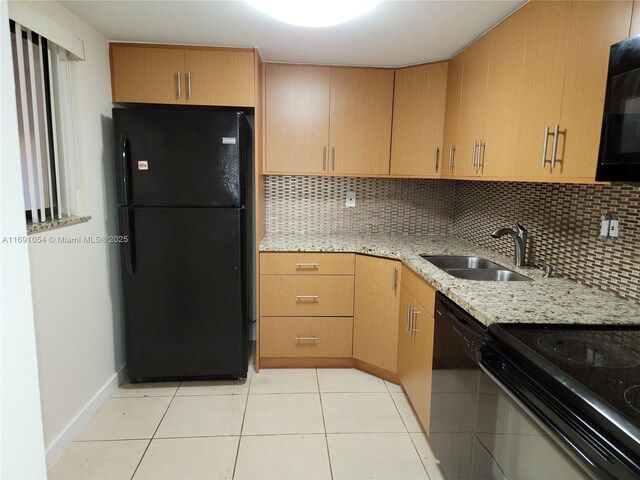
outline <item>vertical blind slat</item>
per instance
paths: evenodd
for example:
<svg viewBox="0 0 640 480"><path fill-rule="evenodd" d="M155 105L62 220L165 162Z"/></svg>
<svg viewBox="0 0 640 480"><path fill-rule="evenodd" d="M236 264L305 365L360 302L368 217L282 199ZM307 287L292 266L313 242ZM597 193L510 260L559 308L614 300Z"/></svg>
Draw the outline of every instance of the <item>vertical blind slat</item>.
<svg viewBox="0 0 640 480"><path fill-rule="evenodd" d="M55 172L56 200L58 211L58 219L62 218L62 208L60 182L59 168L60 168L59 162L60 150L58 146L56 118L55 97L55 92L53 86L53 68L57 68L58 62L58 58L57 47L55 47L55 53L53 57L51 52L54 47L49 43L47 50L49 69L49 86L51 109L51 126L52 130L54 167Z"/></svg>
<svg viewBox="0 0 640 480"><path fill-rule="evenodd" d="M33 120L35 147L35 158L37 170L39 198L40 202L41 218L46 221L46 216L44 194L44 184L42 168L42 148L40 136L40 122L39 105L36 87L36 71L33 50L33 31L27 30L28 37L27 41L30 77L33 116Z"/></svg>
<svg viewBox="0 0 640 480"><path fill-rule="evenodd" d="M28 103L24 64L24 57L22 35L22 29L21 24L15 23L17 60L18 60L18 69L20 89L20 105L22 116L24 144L29 186L29 193L33 223L39 223L39 219L34 188L34 175L32 161L31 136L30 132Z"/></svg>
<svg viewBox="0 0 640 480"><path fill-rule="evenodd" d="M45 70L44 51L42 38L41 36L38 51L38 58L40 65L40 84L42 95L44 115L44 122L46 163L50 214L50 218L54 219L54 203L53 199L54 185L54 180L52 176L51 165L50 136L49 127L47 119L46 91L45 76Z"/></svg>

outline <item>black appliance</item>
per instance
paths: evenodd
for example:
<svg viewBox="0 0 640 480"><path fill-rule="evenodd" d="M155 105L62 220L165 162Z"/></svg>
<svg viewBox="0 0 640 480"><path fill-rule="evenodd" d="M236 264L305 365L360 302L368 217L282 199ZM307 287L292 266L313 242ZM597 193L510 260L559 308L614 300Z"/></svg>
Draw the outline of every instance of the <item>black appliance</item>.
<svg viewBox="0 0 640 480"><path fill-rule="evenodd" d="M485 369L483 357L490 339L486 327L442 294L437 293L435 308L434 349L429 440L437 461L441 476L448 480L514 480L523 478L569 480L590 478L583 469L538 422L529 410L523 407L495 377Z"/></svg>
<svg viewBox="0 0 640 480"><path fill-rule="evenodd" d="M121 263L127 372L132 381L217 377L246 378L248 363L248 327L252 295L250 278L251 266L251 170L252 160L250 128L244 113L199 107L146 107L113 108L113 118L116 148L117 194L120 234L129 240L121 245Z"/></svg>
<svg viewBox="0 0 640 480"><path fill-rule="evenodd" d="M492 340L483 347L482 364L566 446L595 479L640 479L640 327L569 325L503 324L488 327Z"/></svg>
<svg viewBox="0 0 640 480"><path fill-rule="evenodd" d="M596 180L633 183L640 182L640 36L636 36L613 45L610 50L609 66L601 138L596 176Z"/></svg>

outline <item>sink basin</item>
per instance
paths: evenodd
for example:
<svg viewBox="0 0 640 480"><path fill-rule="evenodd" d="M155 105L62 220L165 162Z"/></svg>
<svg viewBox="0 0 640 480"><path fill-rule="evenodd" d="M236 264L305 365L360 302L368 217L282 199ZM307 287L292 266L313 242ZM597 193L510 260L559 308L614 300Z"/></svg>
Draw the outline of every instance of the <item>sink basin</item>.
<svg viewBox="0 0 640 480"><path fill-rule="evenodd" d="M471 280L490 281L530 281L531 279L523 275L517 273L513 271L504 269L488 268L452 269L444 269L444 271L453 276L459 278Z"/></svg>
<svg viewBox="0 0 640 480"><path fill-rule="evenodd" d="M444 270L453 269L497 269L506 270L505 267L480 257L472 256L439 256L421 255L421 257L438 267Z"/></svg>

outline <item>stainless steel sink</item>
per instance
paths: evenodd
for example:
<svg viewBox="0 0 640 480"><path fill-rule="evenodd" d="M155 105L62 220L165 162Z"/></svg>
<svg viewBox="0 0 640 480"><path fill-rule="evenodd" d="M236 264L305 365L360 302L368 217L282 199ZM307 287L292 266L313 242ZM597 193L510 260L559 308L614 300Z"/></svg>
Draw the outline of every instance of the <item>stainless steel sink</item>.
<svg viewBox="0 0 640 480"><path fill-rule="evenodd" d="M505 269L505 267L480 257L472 256L439 256L421 255L421 257L438 267L444 270L453 269Z"/></svg>
<svg viewBox="0 0 640 480"><path fill-rule="evenodd" d="M476 268L474 269L446 269L445 271L449 274L455 277L469 280L490 281L530 281L531 279L525 276L510 270L489 268L485 269Z"/></svg>
<svg viewBox="0 0 640 480"><path fill-rule="evenodd" d="M532 279L508 269L503 266L477 256L435 256L423 254L421 257L454 277L471 280L488 281L529 281Z"/></svg>

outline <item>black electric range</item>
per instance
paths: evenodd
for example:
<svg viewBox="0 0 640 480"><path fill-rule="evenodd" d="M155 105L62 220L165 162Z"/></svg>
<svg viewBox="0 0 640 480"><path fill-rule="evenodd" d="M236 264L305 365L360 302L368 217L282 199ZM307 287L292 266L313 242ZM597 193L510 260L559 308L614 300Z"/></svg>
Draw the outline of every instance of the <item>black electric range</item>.
<svg viewBox="0 0 640 480"><path fill-rule="evenodd" d="M550 430L594 478L613 479L640 479L640 327L571 325L511 324L496 324L489 327L489 341L481 348L481 365Z"/></svg>

